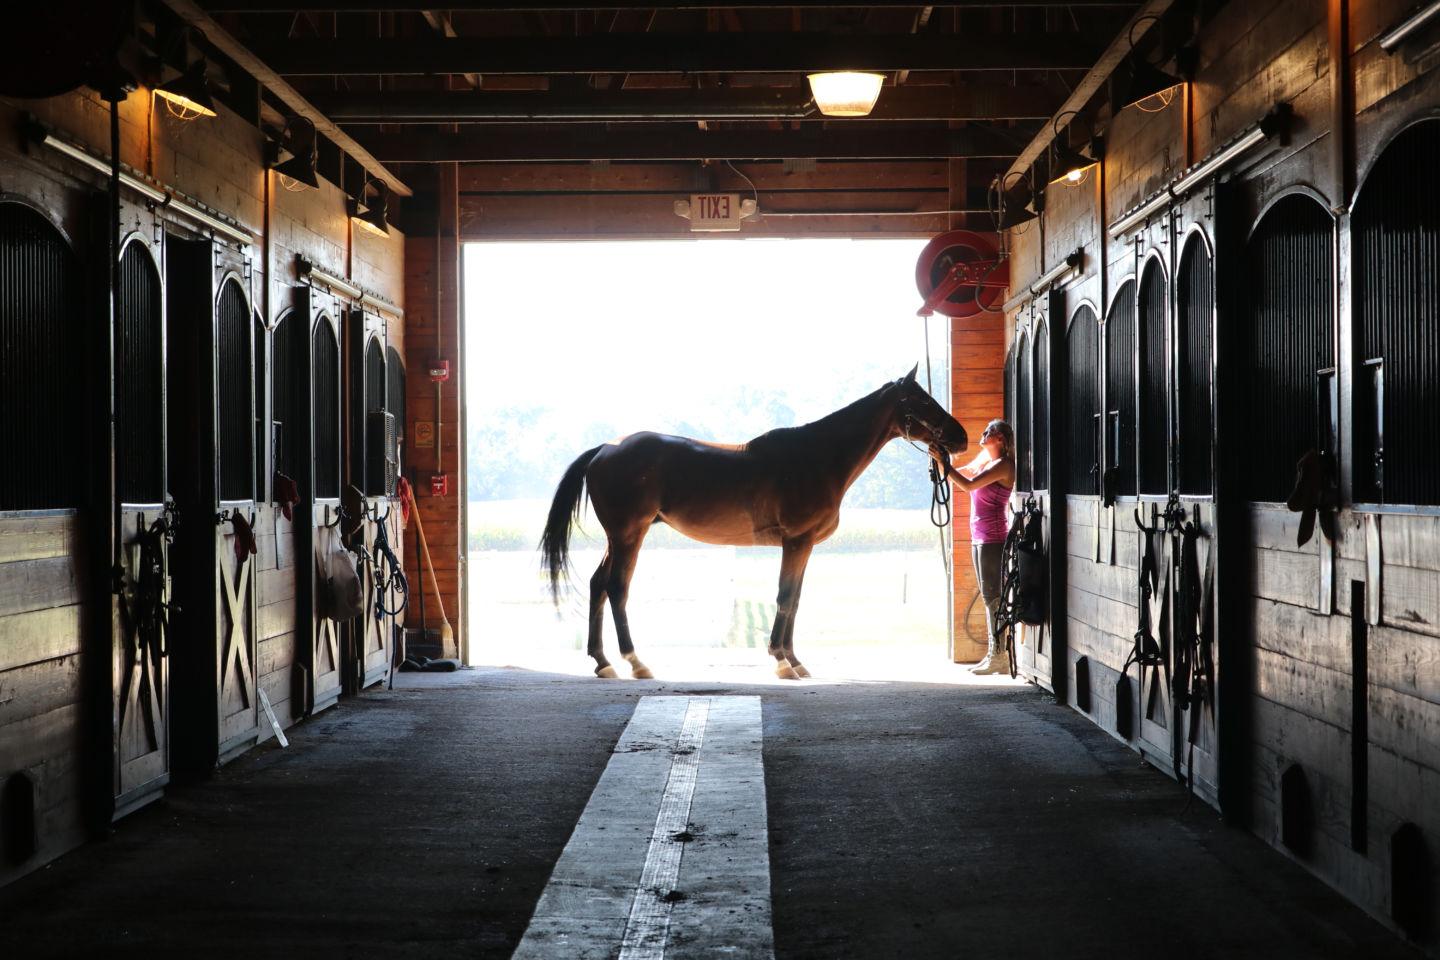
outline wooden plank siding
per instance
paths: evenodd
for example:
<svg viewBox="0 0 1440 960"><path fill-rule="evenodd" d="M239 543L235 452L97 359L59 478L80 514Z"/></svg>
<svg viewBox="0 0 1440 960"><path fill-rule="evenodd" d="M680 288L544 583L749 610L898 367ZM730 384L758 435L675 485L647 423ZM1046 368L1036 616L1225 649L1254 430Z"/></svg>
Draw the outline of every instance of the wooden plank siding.
<svg viewBox="0 0 1440 960"><path fill-rule="evenodd" d="M118 654L124 633L117 620L81 607L82 590L93 596L94 547L81 535L94 521L71 512L0 513L0 783L22 771L35 783L35 854L16 863L0 849L0 885L41 866L82 842L99 800L82 797L82 783L104 783L108 773L84 768L96 752L81 752L81 717L108 716L113 705L82 703L81 674L110 676L125 659ZM283 190L264 165L266 133L222 104L217 117L187 126L155 121L150 97L142 91L119 103L121 161L246 227L255 238L249 245L221 244L225 264L243 278L248 300L264 324L272 325L295 298L297 254L336 275L345 275L384 299L403 304L404 233L393 225L388 239L352 234L344 189L325 178L317 190ZM104 175L30 141L23 124L32 116L65 140L108 158L110 106L94 91L84 87L71 94L35 100L8 98L0 105L0 160L6 172L6 197L26 200L49 214L80 247L87 272L99 266L103 250L89 248L95 197L104 187ZM288 522L274 519L275 507L261 504L255 571L261 641L257 669L283 725L303 716L303 699L294 700L295 548ZM126 188L121 195L121 232L152 238L195 235L196 224L172 208L149 204ZM150 779L156 756L135 759L119 779ZM208 517L182 517L182 533L209 532ZM104 651L105 665L81 660ZM194 642L195 637L171 636L170 644ZM108 455L103 448L91 452L97 465ZM122 729L118 766L126 766ZM403 323L391 327L403 343ZM268 410L260 396L257 417ZM104 516L94 527L103 535Z"/></svg>
<svg viewBox="0 0 1440 960"><path fill-rule="evenodd" d="M1333 545L1317 529L1307 544L1297 544L1300 517L1276 503L1220 502L1235 542L1219 543L1219 584L1235 592L1222 597L1242 635L1220 638L1237 662L1217 664L1235 714L1220 717L1221 743L1238 744L1230 815L1282 850L1280 777L1298 763L1310 788L1314 826L1310 852L1288 854L1384 921L1389 918L1389 836L1401 823L1416 823L1432 850L1440 836L1440 603L1440 516L1340 510ZM1347 493L1354 456L1350 359L1350 194L1393 134L1440 108L1440 71L1428 36L1390 54L1379 49L1378 38L1415 9L1409 0L1334 5L1317 0L1282 0L1272 4L1223 4L1199 30L1197 74L1165 110L1099 112L1107 152L1098 174L1104 190L1049 185L1042 231L1030 223L1009 234L1012 296L1078 246L1085 246L1085 271L1062 294L1067 318L1084 299L1103 309L1145 256L1156 255L1173 272L1185 230L1197 223L1216 246L1218 345L1234 335L1224 293L1245 238L1269 202L1299 187L1317 194L1338 216L1337 322L1340 365L1342 487ZM1064 631L1072 685L1078 657L1088 658L1089 717L1113 734L1115 672L1129 653L1136 624L1138 545L1124 500L1111 517L1089 497L1057 502L1064 545ZM1231 170L1232 219L1222 227L1215 191L1206 184L1119 238L1110 239L1108 225L1255 122L1280 101L1290 104L1295 116L1286 136L1269 141ZM1348 11L1348 61L1353 88L1354 130L1332 129L1336 94L1347 86L1330 75L1336 63L1334 11ZM1174 730L1140 717L1137 708L1135 745L1162 767ZM1214 778L1216 734L1202 725L1197 775ZM1038 683L1049 680L1027 630L1021 668ZM1352 584L1364 585L1370 612L1352 609ZM1440 913L1440 884L1432 883L1431 913ZM1421 947L1440 949L1440 931L1431 931ZM1014 339L1017 316L1007 318L1005 343ZM1265 451L1229 450L1229 456L1265 456ZM1083 119L1072 141L1083 148ZM1215 521L1214 507L1205 505L1206 526ZM1052 354L1052 372L1065 362Z"/></svg>

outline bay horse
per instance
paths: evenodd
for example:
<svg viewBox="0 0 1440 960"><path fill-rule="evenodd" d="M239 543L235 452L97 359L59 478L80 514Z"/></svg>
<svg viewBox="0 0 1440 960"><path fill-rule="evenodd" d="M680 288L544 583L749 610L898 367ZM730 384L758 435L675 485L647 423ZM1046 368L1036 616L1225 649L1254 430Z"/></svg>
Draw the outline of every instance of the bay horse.
<svg viewBox="0 0 1440 960"><path fill-rule="evenodd" d="M628 591L639 549L651 525L663 522L692 539L710 544L779 546L782 551L776 614L769 644L779 678L796 679L811 675L794 654L793 630L803 578L813 547L836 532L843 495L890 440L900 437L927 445L936 456L961 452L969 442L964 428L915 381L918 364L909 373L824 418L805 425L772 430L742 445L721 444L650 432L637 433L583 452L565 471L552 501L540 546L558 608L561 576L567 575L570 530L579 513L587 485L593 510L607 537L607 551L590 580L588 651L598 677L617 677L602 648L604 605L608 597L622 654L637 679L654 676L635 654L626 613Z"/></svg>

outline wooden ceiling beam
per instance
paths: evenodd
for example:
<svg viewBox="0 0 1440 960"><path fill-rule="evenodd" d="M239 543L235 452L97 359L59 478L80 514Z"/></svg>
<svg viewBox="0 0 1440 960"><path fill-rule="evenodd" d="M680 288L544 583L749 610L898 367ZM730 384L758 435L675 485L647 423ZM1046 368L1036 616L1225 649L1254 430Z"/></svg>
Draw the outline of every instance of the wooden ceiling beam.
<svg viewBox="0 0 1440 960"><path fill-rule="evenodd" d="M513 12L591 10L679 10L798 8L913 8L919 6L914 0L882 0L863 3L844 0L840 2L784 3L773 0L671 0L667 3L639 0L606 0L582 4L569 0L540 0L524 3L513 0L445 0L445 10L457 12ZM215 13L316 12L421 12L435 7L435 0L206 0L205 7ZM928 6L944 8L1034 8L1061 7L1134 9L1138 4L1133 0L983 0L953 0Z"/></svg>
<svg viewBox="0 0 1440 960"><path fill-rule="evenodd" d="M627 125L623 133L605 125L499 125L454 133L432 130L353 135L381 160L396 163L527 161L752 159L823 158L866 159L990 158L1009 159L1017 155L1029 130L1016 129L1014 138L1006 131L975 125L953 130L941 129L888 130L883 126L847 129L808 124L797 130L699 130L691 123Z"/></svg>
<svg viewBox="0 0 1440 960"><path fill-rule="evenodd" d="M901 69L959 71L1088 70L1113 34L1107 31L1102 35L1089 32L1018 35L836 35L809 33L665 35L661 34L621 34L602 37L406 38L303 39L254 42L253 52L277 73L288 76L493 74L790 73L835 69L887 72Z"/></svg>
<svg viewBox="0 0 1440 960"><path fill-rule="evenodd" d="M446 123L513 122L517 120L567 120L784 119L815 118L817 112L802 89L735 88L709 91L677 90L600 90L557 93L473 91L401 91L318 94L311 99L330 118L341 123ZM996 83L978 83L952 87L941 86L885 88L869 119L889 120L1015 120L1048 118L1066 95L1064 89L1046 85L1013 86Z"/></svg>

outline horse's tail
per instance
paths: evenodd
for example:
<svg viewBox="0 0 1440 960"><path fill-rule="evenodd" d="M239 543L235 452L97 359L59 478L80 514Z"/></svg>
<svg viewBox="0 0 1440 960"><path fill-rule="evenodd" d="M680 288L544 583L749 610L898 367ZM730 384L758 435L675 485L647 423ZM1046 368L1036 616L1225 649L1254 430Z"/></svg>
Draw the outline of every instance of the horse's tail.
<svg viewBox="0 0 1440 960"><path fill-rule="evenodd" d="M558 486L550 508L539 548L543 555L543 562L549 574L553 599L558 607L561 577L568 576L568 561L570 530L573 521L578 515L584 495L585 470L602 447L596 446L580 455L567 469Z"/></svg>

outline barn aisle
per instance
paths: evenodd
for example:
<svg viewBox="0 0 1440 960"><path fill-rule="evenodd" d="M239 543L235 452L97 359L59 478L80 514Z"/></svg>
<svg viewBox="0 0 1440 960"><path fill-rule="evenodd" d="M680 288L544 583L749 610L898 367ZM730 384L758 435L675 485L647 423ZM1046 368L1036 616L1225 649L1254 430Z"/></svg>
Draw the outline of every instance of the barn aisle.
<svg viewBox="0 0 1440 960"><path fill-rule="evenodd" d="M0 955L11 957L508 957L520 942L550 877L641 698L705 704L715 717L759 700L765 791L732 795L766 798L774 955L781 958L1119 957L1411 957L1419 954L1258 839L1221 826L1210 807L1186 804L1176 784L1079 716L1030 687L889 681L790 684L612 682L511 668L481 668L448 675L401 675L394 689L357 696L294 730L288 751L269 744L125 821L107 842L87 845L0 892ZM707 956L693 926L676 949L644 956ZM618 858L614 884L635 883L633 864ZM696 804L713 795L702 754ZM710 833L724 832L718 803L706 814ZM753 810L736 810L736 820L766 824ZM555 957L593 955L556 947Z"/></svg>

